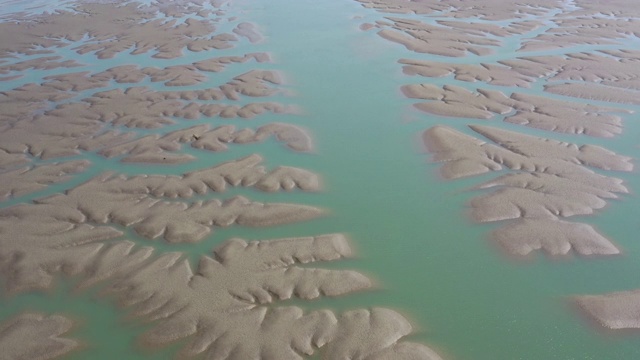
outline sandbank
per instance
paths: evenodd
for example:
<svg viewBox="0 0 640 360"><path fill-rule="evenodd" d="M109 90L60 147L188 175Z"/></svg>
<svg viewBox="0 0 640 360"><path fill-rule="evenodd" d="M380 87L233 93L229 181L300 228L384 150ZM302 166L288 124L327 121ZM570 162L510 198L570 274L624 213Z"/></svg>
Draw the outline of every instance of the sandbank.
<svg viewBox="0 0 640 360"><path fill-rule="evenodd" d="M595 320L604 327L615 330L624 329L636 329L640 328L640 290L634 290L630 291L616 292L603 295L585 295L576 297L575 300L581 309L585 311L588 316Z"/></svg>
<svg viewBox="0 0 640 360"><path fill-rule="evenodd" d="M48 316L32 313L24 313L15 317L0 324L0 347L2 350L2 357L6 359L16 359L45 360L59 358L79 347L78 341L62 337L60 337L70 330L73 324L72 320L60 315L52 315Z"/></svg>
<svg viewBox="0 0 640 360"><path fill-rule="evenodd" d="M491 171L510 169L519 173L506 174L480 185L476 189L493 189L471 200L471 214L475 221L489 222L513 219L519 220L495 231L493 238L508 251L522 256L534 249L543 248L551 254L567 254L572 245L579 254L616 254L618 249L588 225L569 223L558 219L578 215L586 215L604 207L607 199L613 199L628 191L621 180L594 172L588 167L594 167L606 170L630 171L633 167L628 157L618 155L603 148L590 145L581 146L550 140L485 126L470 126L473 130L488 140L482 140L443 126L436 126L423 133L424 142L434 161L443 162L441 172L444 177L450 179L475 175ZM551 222L545 228L547 232L536 238L530 237L532 225ZM576 234L583 236L577 241Z"/></svg>
<svg viewBox="0 0 640 360"><path fill-rule="evenodd" d="M148 332L141 337L145 343L165 345L183 339L181 354L232 359L300 359L321 349L333 358L441 359L424 345L402 341L413 329L400 314L387 309L354 310L339 315L327 310L308 312L294 306L278 306L277 302L295 297L308 300L326 296L337 296L371 288L371 281L357 271L316 269L305 264L351 257L351 250L344 236L338 234L249 242L239 239L227 239L210 255L203 256L194 270L184 253L160 251L124 238L128 228L147 240L162 237L169 243L202 241L216 228L234 225L262 227L309 220L324 214L323 209L301 204L255 202L237 195L224 200L211 197L229 186L244 186L266 191L319 190L319 176L307 170L284 166L265 169L260 156L253 155L209 168L174 176L102 174L68 190L27 203L0 209L0 272L9 294L51 288L58 276L74 276L82 287L102 283L102 296L114 296L137 319L151 321ZM270 70L250 70L217 87L206 87L211 72L221 72L235 62L268 61L268 54L253 53L164 66L154 62L144 67L128 63L98 72L65 70L82 64L54 57L55 48L70 47L72 51L100 60L125 55L148 54L155 59L177 59L188 51L197 52L231 48L241 36L254 43L262 38L254 25L240 22L231 33L216 32L216 25L208 16L225 16L222 2L157 0L150 4L127 3L120 6L102 2L71 5L71 9L0 23L0 73L5 81L28 71L57 69L38 84L30 83L1 93L0 163L2 176L10 177L2 191L11 196L34 191L86 167L85 163L69 161L34 166L41 160L79 155L89 151L130 162L169 163L193 159L179 150L182 144L215 151L224 150L229 143L241 144L262 141L272 136L295 151L310 151L313 144L309 135L302 127L278 122L243 129L215 123L215 118L250 117L266 112L284 113L296 108L268 101L233 103L251 97L265 97L280 94L281 74ZM72 343L58 337L67 329L59 325L51 332L46 318L38 318L38 331L26 330L9 340L21 351L35 349L53 357L61 344L70 347ZM211 116L213 125L182 126L167 133L163 126ZM135 84L146 81L157 82L157 87L172 86L171 91L158 91L142 86L113 84ZM35 60L7 62L2 59L22 55L41 56ZM196 90L183 90L182 86L194 86Z"/></svg>
<svg viewBox="0 0 640 360"><path fill-rule="evenodd" d="M606 238L597 232L592 226L587 224L540 218L523 218L495 230L491 237L503 248L509 253L521 256L525 256L536 250L541 250L550 255L566 255L573 251L580 255L612 255L620 253L619 249Z"/></svg>
<svg viewBox="0 0 640 360"><path fill-rule="evenodd" d="M604 137L612 137L622 133L622 119L614 113L629 113L629 111L613 108L546 98L541 96L529 95L515 92L509 97L498 91L478 89L475 93L461 87L450 85L446 85L441 88L430 84L413 84L404 86L400 89L409 98L432 101L413 104L417 109L439 116L489 119L497 115L504 115L515 111L515 115L508 115L503 120L507 122L557 132Z"/></svg>
<svg viewBox="0 0 640 360"><path fill-rule="evenodd" d="M50 184L65 181L69 179L67 175L83 171L90 165L89 161L82 160L73 161L58 163L39 165L32 167L26 167L4 172L0 172L0 201L4 200L11 197L17 197L46 188Z"/></svg>

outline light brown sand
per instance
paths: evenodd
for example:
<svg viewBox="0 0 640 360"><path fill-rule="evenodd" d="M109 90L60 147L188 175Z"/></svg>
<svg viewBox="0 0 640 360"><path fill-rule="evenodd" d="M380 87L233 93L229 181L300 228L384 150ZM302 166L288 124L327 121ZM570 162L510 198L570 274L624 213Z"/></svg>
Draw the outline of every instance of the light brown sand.
<svg viewBox="0 0 640 360"><path fill-rule="evenodd" d="M0 216L0 227L4 231L29 229L19 237L4 238L0 252L5 254L28 249L19 264L12 264L12 275L8 284L15 290L49 286L55 272L59 270L80 275L81 287L108 280L106 294L113 293L125 307L133 307L135 316L156 320L155 325L143 337L145 342L158 345L186 338L190 340L182 350L183 355L201 354L227 356L232 360L259 357L267 359L300 359L300 354L311 354L323 346L335 358L345 358L364 353L373 358L416 359L440 359L433 351L419 344L403 342L399 340L411 332L411 326L400 314L386 309L356 310L337 316L326 310L307 313L296 307L268 307L264 305L293 297L312 299L321 296L336 296L371 287L370 281L359 273L343 270L324 270L297 265L314 262L336 260L352 255L345 237L337 234L303 238L282 239L248 243L239 239L228 240L217 248L212 257L203 256L196 271L178 252L154 256L151 248L136 248L133 243L123 241L106 246L99 241L121 235L107 227L95 228L85 225L66 227L84 218L78 211L65 212L63 208L25 205L12 211L12 221ZM65 344L65 351L75 343L54 338L69 328L57 318L48 318L56 321L53 332L34 337L31 328L24 330L11 325L12 333L0 332L0 343L7 341L20 346L15 351L47 349L46 353L55 354L54 350ZM30 222L33 217L42 221L37 227L24 227L22 222ZM38 332L52 329L37 323ZM34 319L20 319L29 326ZM23 336L20 331L29 331L31 336ZM13 340L17 333L20 340Z"/></svg>
<svg viewBox="0 0 640 360"><path fill-rule="evenodd" d="M199 71L218 72L224 70L226 66L232 63L244 63L252 59L260 63L270 61L270 56L266 53L251 53L243 56L234 56L218 57L205 60L194 63L193 64Z"/></svg>
<svg viewBox="0 0 640 360"><path fill-rule="evenodd" d="M416 103L415 107L423 111L440 116L489 119L498 114L503 115L515 111L514 115L506 116L504 121L536 128L558 132L604 137L612 137L622 132L622 124L621 117L612 113L629 113L629 111L608 107L601 107L587 104L551 99L543 97L523 94L515 92L509 97L498 91L480 89L476 92L472 92L461 87L450 85L446 85L441 88L430 84L414 84L402 86L402 90L406 97L431 101Z"/></svg>
<svg viewBox="0 0 640 360"><path fill-rule="evenodd" d="M65 181L69 179L68 174L82 172L90 165L89 161L83 160L73 161L49 164L37 165L33 167L26 167L8 171L0 172L0 201L4 200L10 197L20 196L46 188L50 184Z"/></svg>
<svg viewBox="0 0 640 360"><path fill-rule="evenodd" d="M195 271L181 253L160 253L122 238L127 227L148 238L164 237L168 242L192 242L202 240L216 227L238 225L265 226L302 221L320 216L324 211L307 205L253 202L243 197L193 201L194 193L206 196L230 186L252 186L265 191L301 189L312 192L320 187L318 176L306 170L283 166L264 170L257 155L180 176L123 176L105 173L63 193L0 210L0 273L10 294L52 287L57 276L74 276L85 286L100 282L137 316L152 321L144 340L159 345L186 338L183 353L230 358L299 359L322 348L334 358L441 359L436 353L421 345L402 341L412 328L400 314L386 309L355 310L339 315L327 310L306 313L294 306L278 307L276 302L294 297L305 299L342 295L371 287L371 281L355 271L318 269L298 264L339 259L352 254L343 235L250 242L238 239L226 240L211 257L204 255ZM81 54L93 53L99 59L111 58L123 52L149 53L157 59L178 58L184 52L230 48L239 35L258 42L261 38L254 25L239 24L233 34L217 33L209 15L224 16L222 10L202 10L203 1L159 0L150 5L93 3L76 5L77 13L63 11L0 24L0 73L13 78L33 69L58 69L40 84L28 84L0 94L0 174L10 176L5 193L18 194L61 180L73 170L69 161L32 168L31 158L51 159L94 151L107 156L121 156L127 161L182 161L190 158L177 152L182 143L218 151L228 144L261 141L271 136L297 151L310 151L312 138L300 127L278 123L238 130L229 126L198 126L141 138L127 128L154 128L202 117L251 117L266 112L280 113L296 110L277 103L221 104L214 101L277 95L282 79L276 71L252 70L217 88L204 88L210 75L235 62L268 61L268 55L252 53L235 57L212 58L192 64L163 67L120 66L98 73L63 71L78 64L53 57L49 49L89 37L88 41L72 49ZM111 81L123 84L151 81L174 87L173 91L161 92L134 86L120 90L111 90ZM31 338L0 334L0 341L9 340L22 350L29 349ZM14 53L41 56L34 61L11 64L1 59ZM190 17L183 25L174 20L154 19L159 11L167 16ZM81 91L92 91L92 96L72 100ZM199 85L203 90L181 90L183 85ZM32 339L41 343L50 333ZM223 6L221 1L213 0L213 7ZM19 164L29 171L14 169Z"/></svg>
<svg viewBox="0 0 640 360"><path fill-rule="evenodd" d="M556 8L561 4L556 0L532 0L525 3L515 2L506 2L499 0L490 0L479 3L473 0L441 0L436 2L424 1L382 0L357 0L366 7L377 9L384 12L395 13L406 13L429 14L435 12L439 12L444 16L448 16L454 18L471 18L478 17L484 20L504 20L525 17L529 15L543 15L549 10Z"/></svg>
<svg viewBox="0 0 640 360"><path fill-rule="evenodd" d="M495 230L492 236L508 253L524 256L536 250L541 250L550 255L568 255L572 250L581 255L610 255L621 253L610 241L598 233L592 226L587 224L540 218L523 218Z"/></svg>
<svg viewBox="0 0 640 360"><path fill-rule="evenodd" d="M49 47L64 44L60 41L48 35L55 34L73 41L82 39L87 29L91 29L91 36L99 41L82 45L77 48L78 53L95 52L100 59L111 58L120 52L133 50L134 55L151 51L157 52L152 56L159 58L175 58L181 56L184 48L194 51L201 51L231 47L230 41L234 41L235 37L229 34L222 34L207 37L214 29L208 20L191 18L186 20L184 24L175 25L175 21L166 22L162 19L153 19L154 14L138 7L136 3L115 7L111 4L88 3L76 5L76 9L83 13L78 15L71 12L63 11L47 16L47 22L5 22L0 25L0 58L13 51L24 53L38 46ZM135 27L135 31L129 31L130 27ZM158 38L158 32L165 35ZM141 20L148 20L142 24Z"/></svg>
<svg viewBox="0 0 640 360"><path fill-rule="evenodd" d="M237 130L234 126L228 125L210 129L208 125L201 125L171 132L163 136L157 135L150 135L132 140L121 142L116 141L100 150L99 154L109 158L123 155L122 162L157 163L181 163L195 160L193 156L179 152L182 143L190 143L192 147L212 151L226 151L229 143L244 144L262 141L271 136L284 143L291 149L297 151L308 152L312 150L313 146L310 136L301 128L293 125L281 123L272 123L260 127L254 131L248 128Z"/></svg>
<svg viewBox="0 0 640 360"><path fill-rule="evenodd" d="M585 166L593 166L602 168L629 171L633 168L629 158L611 153L602 148L585 145L578 146L492 128L475 126L474 130L481 131L493 137L499 144L494 144L462 133L444 126L436 126L426 131L423 135L424 143L436 162L444 162L440 170L445 178L451 179L481 174L490 171L501 170L505 168L531 172L540 172L577 178L589 174L590 181L597 181L600 188L624 192L619 180L594 173ZM524 137L518 141L500 143L499 135Z"/></svg>
<svg viewBox="0 0 640 360"><path fill-rule="evenodd" d="M0 147L5 153L19 156L26 151L33 156L45 159L78 154L82 151L101 150L106 156L127 155L126 161L166 163L190 161L190 156L166 153L180 149L180 144L153 135L132 140L133 134L103 131L106 123L111 126L128 127L155 128L175 122L174 118L196 119L202 116L241 117L250 118L267 111L279 113L297 111L292 108L272 103L251 103L244 106L194 103L182 100L183 97L208 98L207 92L217 98L230 97L236 99L241 95L264 96L273 93L263 82L275 83L280 81L276 74L268 71L252 72L239 76L232 82L223 86L224 91L219 89L183 92L156 92L143 87L132 87L125 91L119 90L101 91L80 102L73 102L58 106L42 115L31 117L27 115L47 103L71 98L70 91L79 91L103 86L107 81L86 77L83 72L50 77L44 85L31 84L0 94L0 101L7 124L0 134ZM245 138L244 142L260 141L271 133L294 150L311 151L311 141L301 128L280 124L262 126L250 139Z"/></svg>
<svg viewBox="0 0 640 360"><path fill-rule="evenodd" d="M79 344L76 340L60 337L70 330L73 324L71 320L59 315L44 316L39 314L29 313L24 313L15 317L0 324L0 347L3 359L30 360L43 360L59 358L77 348Z"/></svg>
<svg viewBox="0 0 640 360"><path fill-rule="evenodd" d="M632 291L616 292L603 295L590 295L578 296L575 300L580 307L585 311L588 316L595 320L604 327L611 329L635 329L640 328L640 290L634 290Z"/></svg>
<svg viewBox="0 0 640 360"><path fill-rule="evenodd" d="M600 85L587 84L565 83L566 84L552 85L546 85L544 90L553 93L581 98L591 100L606 101L616 103L640 104L640 91L626 90L618 88L612 88Z"/></svg>
<svg viewBox="0 0 640 360"><path fill-rule="evenodd" d="M507 122L550 131L574 134L581 134L606 138L616 136L622 133L622 119L614 113L630 113L626 111L609 107L602 107L576 102L563 101L536 96L515 93L510 97L514 102L514 109L518 110L513 116L509 116L503 119Z"/></svg>
<svg viewBox="0 0 640 360"><path fill-rule="evenodd" d="M483 23L471 23L463 21L448 21L438 20L437 23L439 24L453 29L460 30L473 35L483 36L487 34L499 37L505 37L513 35L524 34L534 30L543 25L541 22L534 20L515 21L505 26L497 25L499 24Z"/></svg>
<svg viewBox="0 0 640 360"><path fill-rule="evenodd" d="M44 56L34 59L20 61L10 64L4 65L0 65L0 74L7 74L11 72L22 72L33 69L34 70L50 70L60 68L71 68L81 66L81 64L73 60L66 60L58 61L63 58L59 56Z"/></svg>
<svg viewBox="0 0 640 360"><path fill-rule="evenodd" d="M537 173L521 173L504 175L496 179L482 184L477 188L486 189L499 189L484 195L479 196L471 200L472 215L475 220L481 222L497 221L520 218L550 219L591 214L597 209L603 208L606 204L605 199L616 198L616 194L597 188L597 183L592 184L587 181L581 183L572 179L567 179L555 174Z"/></svg>
<svg viewBox="0 0 640 360"><path fill-rule="evenodd" d="M555 234L555 246L562 246L568 252L567 246L572 243L580 254L613 254L615 247L591 228L558 221L562 217L589 214L605 206L607 199L617 198L617 193L627 193L621 180L597 174L587 167L595 167L606 170L631 171L630 158L618 155L602 148L588 145L579 146L484 126L470 126L474 130L490 141L484 141L443 126L436 126L423 133L425 144L433 156L433 161L444 162L441 171L445 178L458 178L506 168L520 172L501 176L482 184L477 188L496 190L474 198L471 202L471 212L474 219L481 222L514 219L527 219L527 223L512 224L495 232L494 237L507 251L520 255L526 254L533 248L544 248L551 253L558 254L563 252L554 248L549 235L542 235L537 239L530 237L531 224L538 224L542 221L551 222L556 225L546 227L550 234ZM576 242L574 234L590 234ZM565 232L562 238L561 231Z"/></svg>
<svg viewBox="0 0 640 360"><path fill-rule="evenodd" d="M312 355L317 348L325 348L331 359L348 358L356 356L402 359L441 359L425 346L397 341L411 331L411 326L397 313L384 309L358 310L345 313L338 317L328 311L317 311L305 313L298 307L278 307L269 309L263 305L293 297L312 299L322 295L333 296L363 289L371 285L368 279L355 272L340 270L323 270L296 265L306 263L339 259L351 255L348 245L341 235L326 235L313 238L297 238L248 243L239 239L230 240L215 250L215 258L203 257L195 273L185 261L174 255L165 255L130 276L122 277L116 276L111 290L128 306L134 306L138 315L159 320L157 325L144 335L142 339L151 344L162 344L189 337L193 339L180 351L185 356L227 357L235 359L263 358L268 359L301 359L300 354ZM207 301L191 301L207 297Z"/></svg>
<svg viewBox="0 0 640 360"><path fill-rule="evenodd" d="M424 32L429 26L418 21L392 19L393 23L377 22L381 36L413 51L453 57L487 53L493 45L476 41L472 38L505 38L512 34L522 34L541 26L537 21L519 20L527 16L546 17L552 9L561 11L551 19L556 26L524 42L519 50L522 55L532 51L568 49L562 55L521 57L492 64L465 65L402 59L405 74L432 77L455 76L456 80L510 87L528 87L531 83L544 79L547 92L588 100L580 103L514 93L510 98L478 89L476 93L443 89L427 85L408 85L402 89L407 97L429 100L415 105L419 109L436 115L484 119L507 112L495 111L502 106L510 107L515 114L506 117L504 121L550 131L612 138L622 132L620 109L585 105L590 100L614 103L639 104L640 82L638 71L639 52L628 48L628 39L640 37L640 8L632 6L625 0L597 1L573 1L570 9L557 0L542 0L522 2L455 0L426 1L382 0L358 0L363 6L394 14L416 13L463 19L459 21L436 21L443 28ZM631 171L630 159L602 148L586 145L580 146L479 126L471 128L489 140L473 137L443 126L437 126L425 131L423 138L435 161L443 162L441 173L446 178L456 178L505 169L517 171L483 184L478 188L497 189L472 200L473 214L478 221L513 220L494 231L493 238L510 253L522 256L540 248L551 255L565 255L573 251L582 255L608 255L620 253L613 244L589 225L563 221L558 218L591 212L606 205L605 201L627 191L621 180L595 173L589 167L607 170ZM576 301L587 314L608 329L640 328L640 290L602 295L577 297ZM570 49L582 45L619 45L621 49L574 53ZM473 23L474 17L486 20L516 20L505 26ZM478 45L465 48L459 45L461 29L466 33L467 44ZM439 37L440 31L451 33L450 40Z"/></svg>
<svg viewBox="0 0 640 360"><path fill-rule="evenodd" d="M227 227L233 224L252 226L266 226L307 220L321 215L322 210L309 206L290 204L265 204L254 202L242 197L235 197L225 201L215 200L193 202L169 201L159 199L153 194L167 194L171 196L188 195L195 189L199 191L206 190L205 183L209 189L224 189L224 183L248 186L255 184L270 190L277 184L292 182L302 187L314 187L318 180L311 174L303 171L281 171L266 175L264 169L254 166L260 158L252 157L240 161L221 165L211 170L183 176L183 178L167 178L171 182L161 185L157 182L163 182L162 177L140 177L126 178L122 176L114 177L109 174L99 176L65 193L38 200L38 204L45 204L53 209L62 207L79 210L88 221L100 224L114 223L123 226L131 226L142 236L152 239L162 236L169 242L195 242L201 240L210 233L213 226ZM153 190L154 183L161 190Z"/></svg>
<svg viewBox="0 0 640 360"><path fill-rule="evenodd" d="M246 22L242 22L235 27L232 31L236 34L243 37L247 38L251 43L258 43L263 39L261 34L255 29L255 25Z"/></svg>
<svg viewBox="0 0 640 360"><path fill-rule="evenodd" d="M640 32L639 12L626 4L620 4L593 2L587 2L586 6L593 5L593 10L588 10L579 17L570 17L554 20L560 26L556 27L525 42L520 51L532 51L565 48L569 48L578 44L613 44L624 45L628 36L637 36ZM602 11L611 11L622 10L616 14L614 19L597 17Z"/></svg>
<svg viewBox="0 0 640 360"><path fill-rule="evenodd" d="M478 65L472 64L450 64L430 61L426 61L406 59L401 59L399 62L406 65L403 68L403 72L408 75L418 75L428 77L441 77L454 74L455 79L470 82L485 82L494 85L505 86L530 87L530 83L534 81L535 78L520 74L504 66L493 64L482 64Z"/></svg>
<svg viewBox="0 0 640 360"><path fill-rule="evenodd" d="M378 32L379 35L388 40L404 45L408 49L420 53L426 53L444 56L459 57L467 55L469 53L480 55L486 55L492 53L491 49L483 46L496 46L500 44L493 40L480 36L471 35L461 30L458 31L451 29L429 25L413 20L406 20L399 18L388 18L394 22L392 29L384 28Z"/></svg>

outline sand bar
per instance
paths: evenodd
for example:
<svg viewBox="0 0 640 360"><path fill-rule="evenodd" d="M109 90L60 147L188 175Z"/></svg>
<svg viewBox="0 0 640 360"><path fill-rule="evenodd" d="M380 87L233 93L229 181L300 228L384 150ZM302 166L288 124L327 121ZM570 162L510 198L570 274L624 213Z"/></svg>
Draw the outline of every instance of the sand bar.
<svg viewBox="0 0 640 360"><path fill-rule="evenodd" d="M527 255L536 250L541 250L550 255L566 255L573 251L580 255L612 255L620 253L619 249L594 229L591 225L557 220L541 219L527 219L518 220L505 226L499 228L492 234L492 238L509 253L522 256Z"/></svg>
<svg viewBox="0 0 640 360"><path fill-rule="evenodd" d="M11 197L17 197L46 188L50 184L65 181L69 179L67 175L84 171L90 165L89 161L83 160L74 161L41 165L30 167L26 167L4 172L0 172L0 201L5 200Z"/></svg>
<svg viewBox="0 0 640 360"><path fill-rule="evenodd" d="M612 137L622 133L622 118L615 113L631 113L626 110L547 98L515 92L508 97L501 91L478 89L476 93L458 86L448 85L440 87L430 84L413 84L404 86L400 89L407 97L431 101L418 103L414 105L417 109L439 116L490 119L498 115L515 114L505 116L504 121L540 129L564 133L579 134L602 137Z"/></svg>
<svg viewBox="0 0 640 360"><path fill-rule="evenodd" d="M489 142L473 137L443 126L435 126L424 133L425 146L433 155L433 161L443 162L441 172L444 177L450 179L475 175L490 171L509 169L517 171L486 182L476 188L496 190L471 199L471 214L474 219L481 222L521 219L495 231L492 237L509 252L519 255L526 255L533 249L544 248L548 253L556 255L567 254L572 245L581 255L619 253L614 245L592 228L582 224L567 223L558 219L578 215L590 214L606 205L606 200L617 198L619 193L628 192L621 180L595 173L588 167L594 167L606 170L631 171L630 158L618 155L599 147L564 143L485 126L470 126L474 131L484 136ZM547 233L532 238L531 225L549 222L553 224L545 227ZM576 234L587 235L576 240Z"/></svg>
<svg viewBox="0 0 640 360"><path fill-rule="evenodd" d="M588 316L596 321L604 327L615 330L624 329L636 329L640 328L640 290L635 290L631 291L617 292L602 295L587 295L575 297L575 300L581 309L585 311Z"/></svg>
<svg viewBox="0 0 640 360"><path fill-rule="evenodd" d="M44 316L39 314L29 313L24 313L15 317L0 324L0 346L3 358L8 359L19 359L46 360L59 358L77 348L79 344L76 340L60 337L71 329L73 322L67 318L59 315Z"/></svg>

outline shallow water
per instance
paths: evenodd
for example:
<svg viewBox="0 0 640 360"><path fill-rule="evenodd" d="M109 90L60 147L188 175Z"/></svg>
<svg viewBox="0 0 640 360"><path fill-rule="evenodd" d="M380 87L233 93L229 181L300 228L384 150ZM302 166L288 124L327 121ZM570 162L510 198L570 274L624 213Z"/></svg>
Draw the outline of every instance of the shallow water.
<svg viewBox="0 0 640 360"><path fill-rule="evenodd" d="M445 118L417 112L398 90L404 84L431 80L404 76L398 58L443 61L443 57L412 53L377 36L374 31L361 32L358 24L385 16L349 0L314 1L310 0L238 0L230 8L244 20L257 23L266 38L262 44L251 45L251 52L269 51L276 63L257 66L283 71L297 95L286 101L302 107L304 115L273 115L275 121L295 123L311 130L318 150L314 155L294 153L275 141L234 147L224 153L203 152L183 145L183 150L198 157L197 162L167 167L124 164L87 153L94 166L72 180L1 204L7 206L69 189L107 169L127 174L152 173L184 173L259 151L268 167L278 164L303 167L322 174L325 190L320 193L286 193L266 194L248 189L229 190L222 197L244 194L254 200L302 203L330 209L330 216L309 222L261 229L234 227L221 229L201 243L172 245L156 240L151 244L161 251L185 251L193 261L227 238L238 236L253 240L341 232L349 234L358 252L357 259L321 265L328 268L347 268L361 271L377 280L380 289L337 298L325 298L311 302L288 301L307 309L326 308L341 310L373 306L395 308L410 318L418 331L410 338L434 347L447 359L632 359L640 356L638 333L611 334L594 328L570 306L569 297L578 294L596 294L637 288L640 284L635 275L640 272L640 246L635 235L640 227L636 219L637 197L640 181L635 172L614 174L624 179L631 192L592 216L579 219L595 225L625 252L614 257L550 259L541 254L521 263L504 256L486 237L494 225L475 225L467 218L466 203L478 193L467 189L482 182L483 177L444 182L438 177L438 165L429 163L419 140L420 132L436 124L444 124L466 132L466 125L473 123L512 129L516 126L502 122L500 115L489 121ZM91 292L66 293L73 286L67 281L50 294L25 294L1 300L0 321L24 310L65 313L81 320L71 336L81 339L86 346L68 358L114 359L172 358L177 345L162 350L141 350L134 339L145 327L129 320L111 302ZM634 115L624 115L625 133L614 140L550 133L518 126L518 131L560 140L602 145L620 154L637 157L640 128ZM191 62L213 54L190 54L177 60L163 61L144 56L121 55L112 60L101 60L95 71L122 64L163 66ZM250 121L215 119L215 123L255 127L270 121L271 115L262 115ZM230 65L216 84L256 66L256 63ZM512 44L481 61L491 62L514 57ZM562 53L611 48L592 46L578 46ZM216 57L243 52L241 44L235 49L214 52ZM539 85L517 91L543 96ZM442 81L473 89L475 84L446 79ZM129 231L126 236L141 244L151 243ZM191 126L211 120L181 121L178 126ZM92 69L91 56L85 55L79 60ZM66 48L58 53L80 59ZM640 111L640 107L627 105L618 107ZM161 83L147 83L149 87L162 88ZM480 61L472 56L459 61ZM509 44L520 42L516 36Z"/></svg>

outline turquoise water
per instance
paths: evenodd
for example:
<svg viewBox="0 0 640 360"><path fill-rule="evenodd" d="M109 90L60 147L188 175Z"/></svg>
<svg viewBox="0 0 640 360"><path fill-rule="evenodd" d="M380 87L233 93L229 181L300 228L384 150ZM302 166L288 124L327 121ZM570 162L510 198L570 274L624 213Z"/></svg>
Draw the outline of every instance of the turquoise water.
<svg viewBox="0 0 640 360"><path fill-rule="evenodd" d="M356 269L374 278L379 286L375 290L337 298L327 298L311 302L289 301L306 309L331 308L338 311L371 306L394 308L407 316L417 328L411 339L432 346L448 359L633 359L640 356L638 333L611 334L592 327L570 305L569 296L633 289L640 286L635 276L640 270L640 245L635 236L640 227L636 218L640 181L635 172L614 174L624 179L631 192L593 216L575 220L591 223L623 249L624 255L600 258L572 257L552 260L540 254L525 261L516 261L503 255L486 237L497 224L472 224L467 217L467 202L479 193L466 190L494 175L447 182L438 179L438 165L429 163L418 138L421 131L440 123L467 132L466 124L481 123L571 142L598 144L622 154L637 157L640 128L634 121L638 115L624 115L625 133L613 140L544 132L501 122L499 116L489 122L437 117L415 111L397 89L406 83L428 82L432 79L403 76L398 58L444 61L449 58L412 53L371 33L357 30L362 21L383 17L351 0L240 0L231 5L230 12L240 12L243 21L256 22L264 32L265 42L253 46L241 41L238 48L206 54L189 54L184 58L166 61L124 54L95 66L91 55L75 56L68 47L57 50L62 56L77 58L95 72L120 64L136 63L142 66L164 66L190 62L209 57L263 51L272 53L276 64L261 64L257 67L284 71L297 95L287 101L304 109L304 115L262 115L253 120L231 119L181 120L173 129L209 122L255 127L273 120L298 124L311 130L318 149L314 154L293 153L272 139L260 144L231 146L229 151L216 154L183 146L183 150L198 157L196 162L168 167L125 164L93 154L84 154L94 165L86 172L69 181L6 203L2 206L34 199L70 188L107 169L131 175L142 173L180 173L200 169L256 152L262 154L268 167L282 165L303 167L322 174L325 190L320 193L288 193L266 194L248 189L234 189L218 196L244 195L254 200L315 205L331 211L327 217L309 222L269 228L233 228L219 229L202 243L173 245L144 239L129 230L125 236L140 244L154 246L159 252L184 251L194 262L211 248L232 236L261 239L339 232L349 234L359 255L355 259L317 266ZM6 298L0 308L0 320L24 310L65 313L80 321L71 335L85 344L71 359L114 359L171 359L179 344L162 350L141 350L134 339L147 325L132 321L110 301L97 296L97 289L74 293L72 281L65 280L50 294L33 293ZM253 63L230 65L224 73L211 75L214 85L257 66ZM489 62L513 57L514 44L482 60ZM446 83L476 88L508 89L477 83L463 83L447 77ZM563 52L591 51L606 47L580 46ZM540 85L518 91L542 96ZM162 89L161 83L150 83L146 86ZM143 133L164 132L168 129L147 130ZM455 61L480 61L471 57ZM544 94L555 98L570 99L559 95ZM47 75L37 73L32 80ZM638 111L638 107L618 106Z"/></svg>

